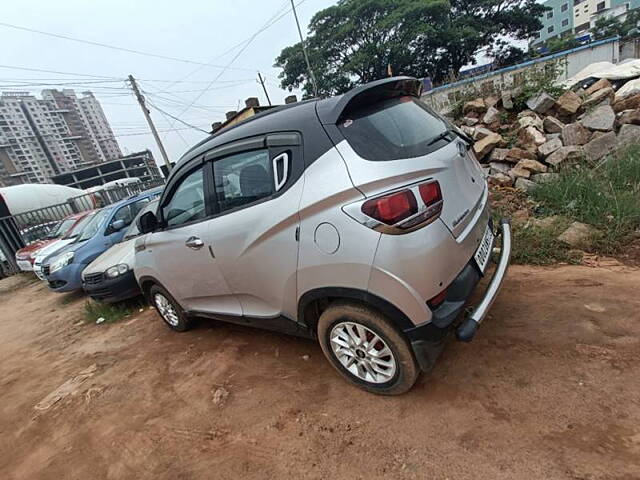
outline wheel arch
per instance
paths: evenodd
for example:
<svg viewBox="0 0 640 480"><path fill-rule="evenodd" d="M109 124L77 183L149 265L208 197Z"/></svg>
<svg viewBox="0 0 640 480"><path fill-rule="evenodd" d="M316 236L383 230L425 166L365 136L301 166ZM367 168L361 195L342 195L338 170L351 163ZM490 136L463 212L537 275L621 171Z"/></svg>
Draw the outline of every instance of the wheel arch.
<svg viewBox="0 0 640 480"><path fill-rule="evenodd" d="M298 302L297 317L299 323L303 325L315 336L316 332L317 323L321 313L332 303L339 300L345 300L361 304L374 309L384 315L401 331L415 327L414 323L402 311L390 302L376 295L364 290L342 287L322 287L305 292L300 298Z"/></svg>

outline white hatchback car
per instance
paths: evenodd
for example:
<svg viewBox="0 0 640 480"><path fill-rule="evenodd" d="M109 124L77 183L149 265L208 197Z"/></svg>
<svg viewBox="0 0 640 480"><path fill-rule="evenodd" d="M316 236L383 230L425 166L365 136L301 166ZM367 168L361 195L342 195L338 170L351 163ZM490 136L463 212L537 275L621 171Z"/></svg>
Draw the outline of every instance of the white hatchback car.
<svg viewBox="0 0 640 480"><path fill-rule="evenodd" d="M511 241L509 222L503 219L495 230L490 218L487 181L470 148L472 140L420 102L421 81L403 76L374 82L333 98L309 101L270 110L210 137L188 151L172 171L155 215L152 211L140 217L140 231L149 234L136 240L135 275L142 289L168 325L176 331L187 330L190 316L209 317L318 339L327 359L346 379L371 392L397 395L412 387L420 371L431 370L449 333L455 330L459 339L469 342L496 297L510 261ZM469 316L459 320L469 297L487 270L497 233L502 236L500 255L488 288Z"/></svg>

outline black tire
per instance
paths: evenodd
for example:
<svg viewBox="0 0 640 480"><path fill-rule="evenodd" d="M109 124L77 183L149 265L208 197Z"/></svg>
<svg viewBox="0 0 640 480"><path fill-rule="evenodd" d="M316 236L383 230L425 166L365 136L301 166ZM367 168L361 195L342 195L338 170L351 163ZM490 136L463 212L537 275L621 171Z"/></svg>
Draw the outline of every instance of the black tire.
<svg viewBox="0 0 640 480"><path fill-rule="evenodd" d="M414 384L419 374L419 368L409 344L401 334L389 321L385 316L374 310L362 305L343 302L336 302L328 307L320 316L317 328L318 338L324 354L336 370L351 383L369 392L384 395L399 395L408 391ZM334 352L331 345L331 331L342 322L350 322L361 325L377 335L390 349L395 360L395 374L387 381L383 383L375 383L359 377L350 371L343 365ZM378 342L378 347L384 346Z"/></svg>
<svg viewBox="0 0 640 480"><path fill-rule="evenodd" d="M163 321L163 323L173 330L175 331L182 332L186 331L190 328L191 324L190 318L186 314L179 304L165 289L158 285L153 285L149 291L149 301L154 307ZM161 310L156 300L158 296L164 297L172 307L175 314L175 322L172 317L166 316ZM169 321L167 318L171 318L173 319Z"/></svg>

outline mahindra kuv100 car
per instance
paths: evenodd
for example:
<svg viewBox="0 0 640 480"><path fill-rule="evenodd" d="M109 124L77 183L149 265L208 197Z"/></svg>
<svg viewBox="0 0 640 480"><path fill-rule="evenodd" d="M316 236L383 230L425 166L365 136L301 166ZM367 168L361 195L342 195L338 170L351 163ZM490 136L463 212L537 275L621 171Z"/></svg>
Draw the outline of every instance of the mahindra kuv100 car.
<svg viewBox="0 0 640 480"><path fill-rule="evenodd" d="M316 338L330 363L345 378L369 392L398 395L412 387L420 371L431 370L451 330L461 340L470 341L498 293L510 262L511 236L507 219L494 227L490 218L487 181L471 150L471 139L420 102L421 81L403 76L373 82L333 98L317 99L273 109L214 135L189 150L171 172L156 211L140 216L140 231L149 234L136 240L135 275L142 289L167 325L178 331L187 330L191 316L201 316ZM467 317L458 319L478 281L486 274L498 234L502 236L497 265L483 295Z"/></svg>

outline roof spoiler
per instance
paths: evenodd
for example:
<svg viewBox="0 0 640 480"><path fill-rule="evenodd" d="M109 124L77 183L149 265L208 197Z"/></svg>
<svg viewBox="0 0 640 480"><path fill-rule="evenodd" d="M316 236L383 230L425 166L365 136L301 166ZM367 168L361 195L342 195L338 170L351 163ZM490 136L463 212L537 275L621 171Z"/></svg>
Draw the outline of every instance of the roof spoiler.
<svg viewBox="0 0 640 480"><path fill-rule="evenodd" d="M420 97L422 91L423 85L421 81L415 78L402 76L403 77L393 77L375 81L355 88L342 95L330 108L324 109L318 109L318 113L320 120L323 124L334 124L338 123L342 116L349 112L357 109L380 101L403 96L409 96Z"/></svg>

